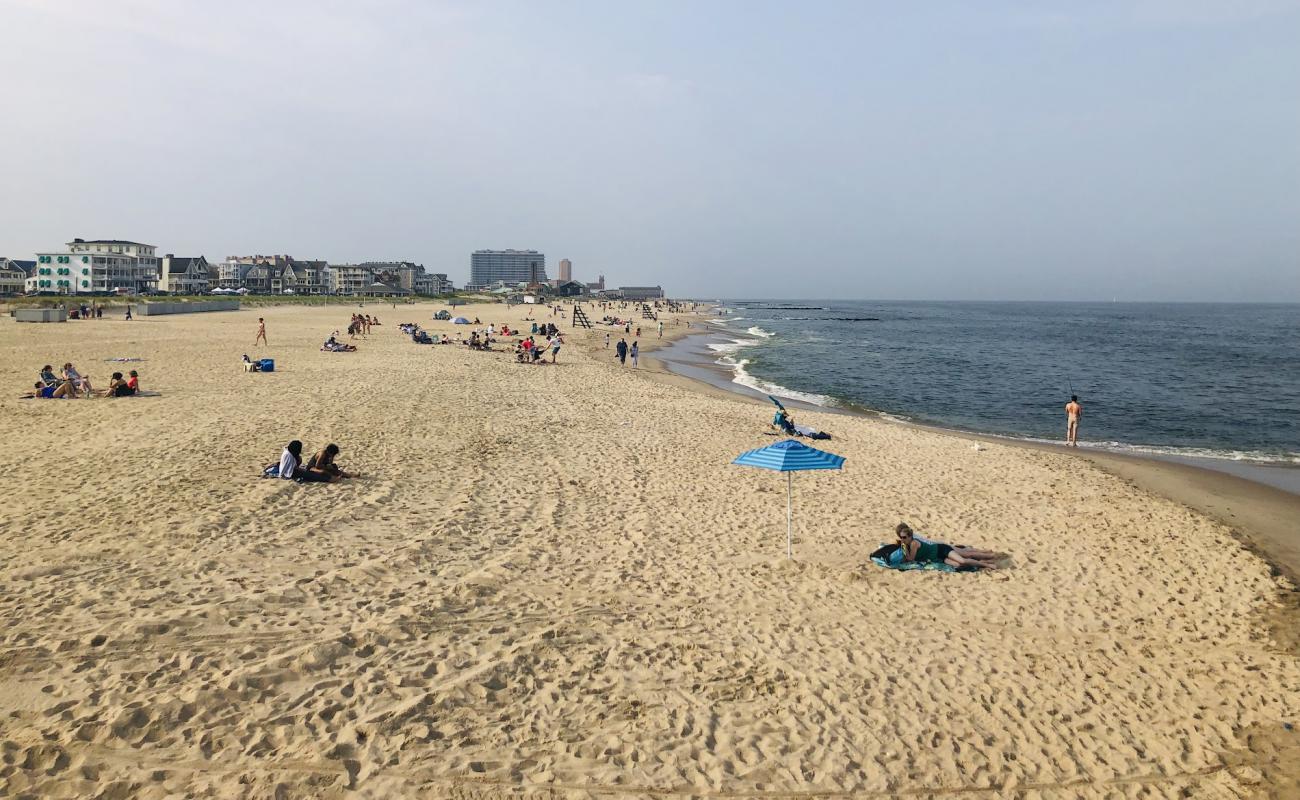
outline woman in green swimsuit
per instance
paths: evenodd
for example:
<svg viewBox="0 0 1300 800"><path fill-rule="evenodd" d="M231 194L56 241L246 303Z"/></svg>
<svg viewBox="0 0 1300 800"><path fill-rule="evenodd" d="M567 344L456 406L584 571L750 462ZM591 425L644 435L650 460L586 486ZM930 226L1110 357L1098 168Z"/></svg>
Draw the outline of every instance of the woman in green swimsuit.
<svg viewBox="0 0 1300 800"><path fill-rule="evenodd" d="M943 563L956 568L967 567L980 569L997 568L997 562L1009 558L1007 554L970 547L955 547L946 543L921 541L916 538L912 529L905 523L901 523L895 528L903 562L924 562Z"/></svg>

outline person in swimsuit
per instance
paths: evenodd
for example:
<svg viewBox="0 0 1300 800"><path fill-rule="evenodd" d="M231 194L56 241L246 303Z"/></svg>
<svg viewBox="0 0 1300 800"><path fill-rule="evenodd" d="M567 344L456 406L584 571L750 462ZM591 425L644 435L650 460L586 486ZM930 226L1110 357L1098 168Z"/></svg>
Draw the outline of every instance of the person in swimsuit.
<svg viewBox="0 0 1300 800"><path fill-rule="evenodd" d="M1064 407L1067 414L1067 445L1077 447L1077 433L1078 423L1082 413L1082 407L1078 400L1077 395L1072 395L1071 401Z"/></svg>
<svg viewBox="0 0 1300 800"><path fill-rule="evenodd" d="M259 342L263 344L268 344L266 334L264 318L258 318L258 328L255 340L255 348Z"/></svg>
<svg viewBox="0 0 1300 800"><path fill-rule="evenodd" d="M102 394L106 397L121 397L130 396L135 393L130 387L121 372L113 372L108 387Z"/></svg>
<svg viewBox="0 0 1300 800"><path fill-rule="evenodd" d="M32 392L21 397L25 398L54 399L76 399L76 389L70 381L66 381L61 384L47 385L39 381L34 383L34 388Z"/></svg>
<svg viewBox="0 0 1300 800"><path fill-rule="evenodd" d="M944 543L917 540L913 531L906 523L899 523L896 529L901 562L919 562L942 563L956 568L967 567L980 569L997 568L997 562L1009 558L1007 554L984 550L977 548L954 546Z"/></svg>
<svg viewBox="0 0 1300 800"><path fill-rule="evenodd" d="M306 466L307 471L325 475L327 480L334 482L352 476L342 470L334 461L341 449L335 444L331 443L311 457Z"/></svg>

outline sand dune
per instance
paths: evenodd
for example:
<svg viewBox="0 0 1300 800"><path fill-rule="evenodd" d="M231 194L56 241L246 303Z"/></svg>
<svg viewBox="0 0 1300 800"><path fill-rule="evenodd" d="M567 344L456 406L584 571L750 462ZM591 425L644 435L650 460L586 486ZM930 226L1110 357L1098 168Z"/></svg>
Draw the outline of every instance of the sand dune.
<svg viewBox="0 0 1300 800"><path fill-rule="evenodd" d="M275 308L234 313L46 325L0 324L0 381L17 395L42 364L70 360L100 382L116 367L102 359L130 355L156 397L89 401L0 401L9 441L0 458L8 488L0 526L0 795L43 797L483 797L935 795L1242 797L1268 787L1288 749L1251 747L1250 732L1271 731L1300 714L1300 661L1268 639L1259 615L1275 606L1283 585L1221 525L1064 455L966 441L866 418L801 414L836 437L825 447L848 458L845 471L796 476L796 561L784 557L784 480L727 464L737 452L766 443L766 412L620 370L598 335L572 337L554 368L518 365L506 354L412 345L394 326L407 317L426 323L435 307L367 306L386 322L350 355L318 352L323 336L345 324L349 308ZM982 575L885 572L865 558L902 518L923 532L1013 553L1012 569ZM341 463L363 477L337 485L300 485L256 476L290 438L342 445ZM266 316L276 373L246 376L236 362L251 347L257 316ZM518 321L522 309L469 308L485 322Z"/></svg>

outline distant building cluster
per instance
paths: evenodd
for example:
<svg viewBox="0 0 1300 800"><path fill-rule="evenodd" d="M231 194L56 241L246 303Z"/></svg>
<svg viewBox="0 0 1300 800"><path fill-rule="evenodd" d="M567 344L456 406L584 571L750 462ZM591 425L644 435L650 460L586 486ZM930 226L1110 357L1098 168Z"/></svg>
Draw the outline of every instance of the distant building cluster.
<svg viewBox="0 0 1300 800"><path fill-rule="evenodd" d="M538 250L479 250L472 253L470 266L471 278L465 289L503 295L574 297L590 296L602 299L638 301L664 298L662 287L620 287L616 289L606 289L604 274L596 282L584 283L573 279L573 262L567 258L559 260L559 278L547 279L545 255Z"/></svg>
<svg viewBox="0 0 1300 800"><path fill-rule="evenodd" d="M0 257L0 294L187 294L230 293L331 295L437 295L455 291L446 273L428 273L422 264L406 261L383 261L332 265L322 260L301 260L288 255L233 256L213 265L203 256L158 255L155 246L127 240L75 238L62 250L37 253L35 260L19 260Z"/></svg>
<svg viewBox="0 0 1300 800"><path fill-rule="evenodd" d="M456 289L446 273L428 273L423 265L409 261L371 261L353 264L337 264L282 255L231 256L214 264L202 256L157 255L156 246L127 240L75 238L62 250L37 253L33 261L0 257L0 295L31 294L69 295L104 294L175 294L352 295L371 296L448 294ZM629 286L607 289L603 273L594 283L575 280L571 259L560 259L557 279L547 277L545 254L535 250L478 250L471 253L469 290L511 296L591 297L609 300L646 301L665 297L661 286Z"/></svg>

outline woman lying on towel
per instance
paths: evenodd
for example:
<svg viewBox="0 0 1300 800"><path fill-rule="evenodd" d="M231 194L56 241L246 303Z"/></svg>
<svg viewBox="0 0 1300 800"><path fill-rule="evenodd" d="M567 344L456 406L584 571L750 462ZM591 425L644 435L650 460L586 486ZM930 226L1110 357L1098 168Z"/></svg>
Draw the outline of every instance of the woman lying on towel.
<svg viewBox="0 0 1300 800"><path fill-rule="evenodd" d="M918 540L913 531L905 522L895 527L899 547L888 556L891 563L925 562L946 564L955 568L969 568L980 569L997 568L997 562L1010 558L1007 554L970 547L957 547L944 543Z"/></svg>

